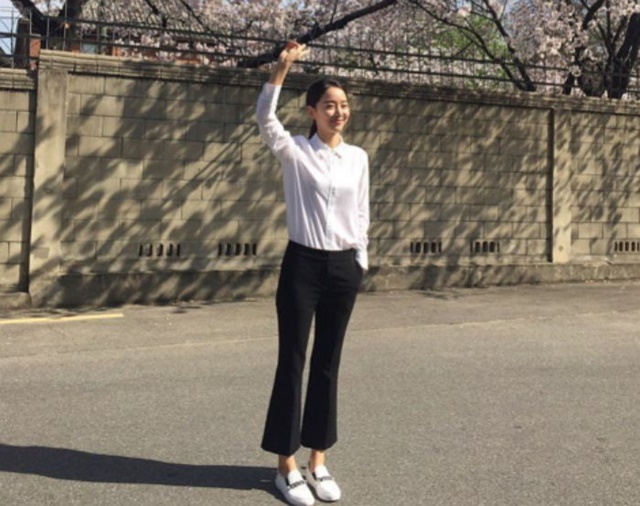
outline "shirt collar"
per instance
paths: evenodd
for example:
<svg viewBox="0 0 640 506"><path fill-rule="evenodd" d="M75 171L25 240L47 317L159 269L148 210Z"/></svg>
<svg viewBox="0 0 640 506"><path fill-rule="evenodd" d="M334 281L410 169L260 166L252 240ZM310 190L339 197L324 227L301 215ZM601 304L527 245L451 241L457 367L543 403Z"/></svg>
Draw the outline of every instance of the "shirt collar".
<svg viewBox="0 0 640 506"><path fill-rule="evenodd" d="M310 140L310 143L315 150L322 151L326 151L334 153L341 158L345 155L347 145L343 140L334 148L332 148L322 141L316 132Z"/></svg>

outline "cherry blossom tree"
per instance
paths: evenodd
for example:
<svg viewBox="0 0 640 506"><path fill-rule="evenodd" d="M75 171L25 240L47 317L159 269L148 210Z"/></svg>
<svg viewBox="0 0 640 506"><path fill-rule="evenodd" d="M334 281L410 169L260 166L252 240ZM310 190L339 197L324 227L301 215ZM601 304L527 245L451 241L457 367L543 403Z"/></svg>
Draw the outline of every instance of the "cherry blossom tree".
<svg viewBox="0 0 640 506"><path fill-rule="evenodd" d="M304 43L311 43L330 33L341 31L347 34L349 26L364 18L392 20L376 14L399 4L400 0L166 0L114 0L107 2L92 0L59 1L51 0L41 0L39 4L51 12L58 8L58 15L67 19L77 17L87 20L99 18L100 22L112 22L118 24L150 24L161 29L142 30L123 26L113 28L111 33L117 33L142 47L164 48L168 59L179 54L177 50L187 51L191 47L203 54L213 54L217 58L203 60L207 63L233 63L242 67L255 67L276 60L287 39L295 39ZM177 30L194 32L190 42L185 35L176 33ZM83 23L86 31L96 30L96 23Z"/></svg>
<svg viewBox="0 0 640 506"><path fill-rule="evenodd" d="M472 0L462 3L458 0L407 0L443 24L460 33L487 57L501 67L516 88L526 91L535 91L548 85L559 86L565 95L577 89L589 96L607 96L611 98L622 98L629 86L637 59L640 42L640 0ZM478 29L478 20L491 26L490 33ZM495 39L496 33L505 44L497 47L487 42Z"/></svg>
<svg viewBox="0 0 640 506"><path fill-rule="evenodd" d="M155 49L154 55L167 59L184 58L189 54L198 54L202 63L246 67L256 67L275 60L287 39L295 39L313 46L313 60L306 63L307 72L324 70L340 73L356 71L367 77L388 78L392 73L403 72L407 79L438 84L447 76L461 76L463 84L482 82L481 87L492 81L505 80L521 91L550 91L622 98L631 84L638 84L635 70L640 44L640 0L110 0L34 0L47 14L58 11L65 21L60 27L75 35L74 18L120 23L121 27L110 31L114 43L122 42L124 54L144 55L147 48ZM151 22L158 30L126 28L133 21L137 24ZM98 23L84 25L85 33L96 32ZM15 0L20 4L32 4L32 0Z"/></svg>

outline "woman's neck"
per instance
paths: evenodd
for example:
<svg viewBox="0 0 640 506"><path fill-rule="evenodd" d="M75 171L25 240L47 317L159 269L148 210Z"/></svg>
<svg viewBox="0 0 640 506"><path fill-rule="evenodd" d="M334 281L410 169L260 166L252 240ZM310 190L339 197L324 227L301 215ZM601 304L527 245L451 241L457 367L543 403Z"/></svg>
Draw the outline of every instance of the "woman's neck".
<svg viewBox="0 0 640 506"><path fill-rule="evenodd" d="M332 149L338 146L342 141L342 136L336 132L336 134L324 135L320 134L320 132L316 132L321 141Z"/></svg>

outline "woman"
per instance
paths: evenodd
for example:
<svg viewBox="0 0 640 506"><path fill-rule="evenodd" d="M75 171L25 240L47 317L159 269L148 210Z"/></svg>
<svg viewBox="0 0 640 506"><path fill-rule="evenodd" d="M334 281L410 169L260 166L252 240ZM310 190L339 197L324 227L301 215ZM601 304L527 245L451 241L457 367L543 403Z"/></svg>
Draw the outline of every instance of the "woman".
<svg viewBox="0 0 640 506"><path fill-rule="evenodd" d="M337 441L337 379L343 339L364 271L368 268L367 233L369 222L368 156L363 149L346 144L341 137L350 115L347 95L343 86L335 80L323 80L313 83L307 91L306 111L313 122L309 138L290 135L276 117L277 101L286 76L293 63L308 54L306 45L290 42L280 55L268 82L264 85L257 104L257 118L262 138L281 163L283 172L289 241L284 257L276 297L279 338L278 364L262 442L262 449L278 455L278 471L274 483L291 505L311 505L315 501L309 485L320 500L335 501L341 497L340 489L325 465L325 451ZM315 315L315 332L304 411L301 407L302 376L311 323ZM301 445L311 449L309 460L301 475L294 456Z"/></svg>

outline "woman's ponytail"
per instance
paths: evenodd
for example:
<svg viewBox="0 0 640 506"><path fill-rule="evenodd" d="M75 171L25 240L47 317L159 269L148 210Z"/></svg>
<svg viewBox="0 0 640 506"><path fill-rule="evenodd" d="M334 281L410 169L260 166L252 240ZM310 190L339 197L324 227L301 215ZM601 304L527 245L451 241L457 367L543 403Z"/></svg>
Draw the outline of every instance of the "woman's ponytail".
<svg viewBox="0 0 640 506"><path fill-rule="evenodd" d="M315 121L316 120L314 120L311 125L308 137L310 140L317 132L317 125Z"/></svg>

